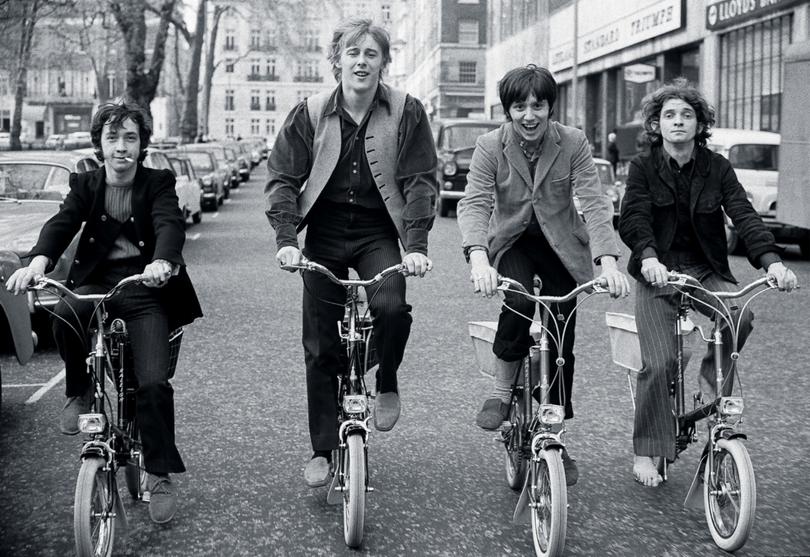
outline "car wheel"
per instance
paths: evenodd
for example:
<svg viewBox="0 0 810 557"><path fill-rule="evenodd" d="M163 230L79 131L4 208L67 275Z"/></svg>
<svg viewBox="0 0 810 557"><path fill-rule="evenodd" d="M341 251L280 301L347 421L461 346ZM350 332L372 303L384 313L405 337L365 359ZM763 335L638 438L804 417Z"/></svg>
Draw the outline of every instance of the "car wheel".
<svg viewBox="0 0 810 557"><path fill-rule="evenodd" d="M810 234L806 234L799 242L799 247L801 254L804 259L810 259Z"/></svg>
<svg viewBox="0 0 810 557"><path fill-rule="evenodd" d="M196 213L195 212L192 216L192 222L195 224L200 224L202 220L202 209Z"/></svg>
<svg viewBox="0 0 810 557"><path fill-rule="evenodd" d="M449 215L450 207L450 202L444 199L440 199L438 203L439 203L439 215L442 217L446 217Z"/></svg>

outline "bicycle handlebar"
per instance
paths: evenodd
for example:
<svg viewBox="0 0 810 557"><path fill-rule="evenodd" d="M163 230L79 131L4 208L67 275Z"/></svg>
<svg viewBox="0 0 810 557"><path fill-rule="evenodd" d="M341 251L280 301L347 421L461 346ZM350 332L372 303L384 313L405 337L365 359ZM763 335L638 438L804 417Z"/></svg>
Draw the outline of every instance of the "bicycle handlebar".
<svg viewBox="0 0 810 557"><path fill-rule="evenodd" d="M603 278L598 278L582 284L563 296L540 296L530 293L518 282L510 278L498 275L499 281L498 290L516 292L535 301L548 304L553 303L563 303L571 300L575 298L580 294L587 291L592 290L596 293L608 293L607 286L607 280Z"/></svg>
<svg viewBox="0 0 810 557"><path fill-rule="evenodd" d="M732 299L744 296L762 285L767 285L769 289L777 288L775 280L768 276L761 277L748 284L738 291L711 291L702 287L701 283L693 277L687 274L670 271L668 277L668 284L702 289L708 294L720 299Z"/></svg>
<svg viewBox="0 0 810 557"><path fill-rule="evenodd" d="M394 265L383 270L370 279L366 280L356 279L340 279L326 267L318 263L308 260L302 260L301 264L291 265L282 265L281 268L285 270L294 270L316 272L323 274L333 282L344 287L359 286L366 287L371 286L396 273L406 274L406 267L401 263Z"/></svg>
<svg viewBox="0 0 810 557"><path fill-rule="evenodd" d="M28 288L34 290L43 290L49 287L53 287L61 293L76 301L83 302L102 302L109 298L122 289L133 284L141 283L146 279L142 273L124 278L106 293L100 294L77 294L59 282L46 277L42 277L33 285Z"/></svg>

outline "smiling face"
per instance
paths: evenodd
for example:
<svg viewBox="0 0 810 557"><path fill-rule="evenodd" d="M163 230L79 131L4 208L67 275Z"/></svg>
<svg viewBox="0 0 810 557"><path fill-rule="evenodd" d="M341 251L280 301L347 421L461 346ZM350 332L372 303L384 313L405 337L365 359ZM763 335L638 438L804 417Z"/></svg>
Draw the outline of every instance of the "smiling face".
<svg viewBox="0 0 810 557"><path fill-rule="evenodd" d="M662 107L658 122L659 127L664 144L674 146L674 145L683 146L693 143L699 130L699 126L695 111L690 104L683 100L678 98L674 98L666 100Z"/></svg>
<svg viewBox="0 0 810 557"><path fill-rule="evenodd" d="M519 137L526 141L535 143L540 141L544 134L548 126L549 110L549 102L545 99L538 101L532 92L525 100L514 102L509 108L509 115L511 119L513 127Z"/></svg>
<svg viewBox="0 0 810 557"><path fill-rule="evenodd" d="M376 88L379 82L383 63L383 58L380 46L370 35L365 34L354 44L345 46L340 54L338 65L341 71L341 81L344 86L359 92L363 92Z"/></svg>
<svg viewBox="0 0 810 557"><path fill-rule="evenodd" d="M119 174L134 170L137 164L141 146L138 125L132 120L128 118L119 123L113 124L107 122L103 127L101 138L101 145L105 166L108 172L113 172Z"/></svg>

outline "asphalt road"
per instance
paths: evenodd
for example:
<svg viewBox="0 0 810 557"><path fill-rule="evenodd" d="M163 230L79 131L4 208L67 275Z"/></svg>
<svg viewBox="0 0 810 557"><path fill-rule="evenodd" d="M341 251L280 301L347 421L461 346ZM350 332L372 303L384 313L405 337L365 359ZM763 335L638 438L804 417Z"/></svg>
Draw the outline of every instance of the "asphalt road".
<svg viewBox="0 0 810 557"><path fill-rule="evenodd" d="M181 505L175 520L166 528L150 523L146 507L125 498L130 528L116 549L126 555L459 555L482 556L533 554L529 525L513 525L510 518L518 496L504 482L502 448L473 424L475 413L490 390L490 381L478 373L466 322L497 319L499 303L472 295L455 218L438 218L430 239L435 271L424 279L408 279L415 323L400 376L404 415L392 433L371 433L370 470L375 491L368 497L365 537L361 551L348 550L343 543L341 508L325 504L326 489L307 489L301 469L309 457L302 348L300 342L301 277L280 271L273 262L274 240L263 213L261 168L216 215L206 212L203 223L189 228L185 256L206 316L187 329L175 380L178 442L189 472L177 478ZM669 481L654 490L632 480L632 408L624 371L611 362L604 311L632 311L631 299L616 301L594 296L580 308L574 401L577 418L569 423L567 445L580 466L580 482L569 491L567 555L662 556L724 555L712 542L702 511L681 508L701 450L691 446L671 470ZM741 359L749 450L756 470L758 505L753 532L739 556L810 555L810 419L806 408L810 384L807 363L809 297L806 289L788 296L772 292L756 301L755 331ZM43 386L63 368L53 350L38 352L26 368L7 356L1 357L4 402L0 422L0 555L62 555L72 554L72 507L81 440L60 435L55 424L63 399L63 381L43 393ZM810 277L810 265L791 252L787 258L805 285ZM743 282L757 276L745 260L735 256L732 269Z"/></svg>

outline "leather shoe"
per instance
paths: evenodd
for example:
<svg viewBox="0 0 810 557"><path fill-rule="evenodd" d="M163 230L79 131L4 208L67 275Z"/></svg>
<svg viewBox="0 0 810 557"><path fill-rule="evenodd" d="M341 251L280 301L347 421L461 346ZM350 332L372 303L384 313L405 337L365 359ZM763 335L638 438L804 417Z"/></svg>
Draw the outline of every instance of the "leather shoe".
<svg viewBox="0 0 810 557"><path fill-rule="evenodd" d="M565 448L563 448L561 457L566 477L566 486L572 486L576 484L578 480L578 468L575 459L572 459Z"/></svg>
<svg viewBox="0 0 810 557"><path fill-rule="evenodd" d="M305 465L304 476L307 486L313 488L325 486L329 482L330 465L326 457L320 456L315 456Z"/></svg>
<svg viewBox="0 0 810 557"><path fill-rule="evenodd" d="M78 420L80 415L89 411L93 397L92 387L88 389L83 395L79 396L68 397L62 410L60 417L60 430L63 434L70 435L75 435L79 433Z"/></svg>
<svg viewBox="0 0 810 557"><path fill-rule="evenodd" d="M476 416L476 425L485 430L497 430L506 419L508 414L509 405L505 403L499 398L492 398L486 400L482 408Z"/></svg>
<svg viewBox="0 0 810 557"><path fill-rule="evenodd" d="M172 482L168 474L164 475L158 475L148 474L147 485L149 493L149 514L151 519L154 523L161 524L169 522L175 514L177 509L177 496Z"/></svg>
<svg viewBox="0 0 810 557"><path fill-rule="evenodd" d="M379 431L390 431L394 426L398 420L401 410L400 400L397 392L377 393L374 410L374 422L375 428Z"/></svg>

